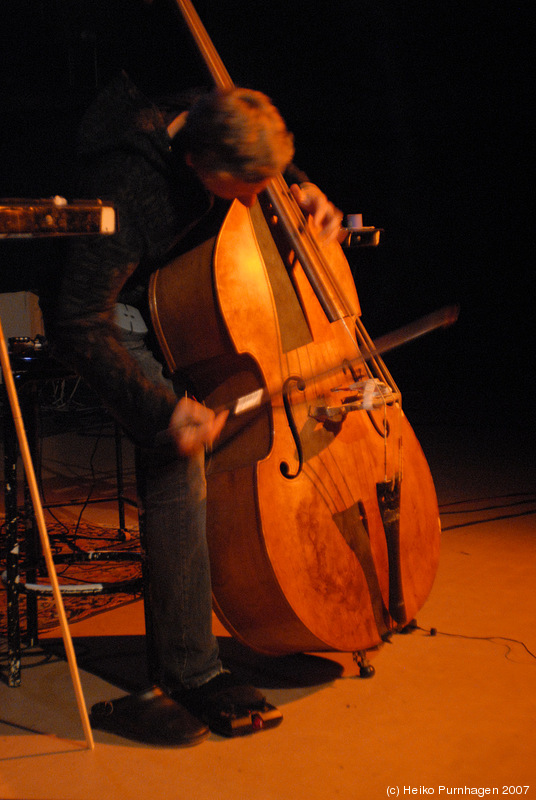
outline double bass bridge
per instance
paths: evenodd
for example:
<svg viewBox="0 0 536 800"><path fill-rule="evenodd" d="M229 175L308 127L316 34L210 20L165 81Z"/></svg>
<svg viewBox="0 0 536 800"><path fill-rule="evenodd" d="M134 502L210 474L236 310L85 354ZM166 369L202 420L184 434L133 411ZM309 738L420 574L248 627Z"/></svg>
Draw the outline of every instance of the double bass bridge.
<svg viewBox="0 0 536 800"><path fill-rule="evenodd" d="M336 403L325 403L326 397L318 398L317 402L309 405L308 415L319 423L326 424L335 424L342 423L348 414L353 411L370 411L383 408L387 405L393 405L398 397L393 390L385 382L372 378L367 379L356 381L344 387L337 387L330 389L331 393L339 393L343 395L342 399Z"/></svg>

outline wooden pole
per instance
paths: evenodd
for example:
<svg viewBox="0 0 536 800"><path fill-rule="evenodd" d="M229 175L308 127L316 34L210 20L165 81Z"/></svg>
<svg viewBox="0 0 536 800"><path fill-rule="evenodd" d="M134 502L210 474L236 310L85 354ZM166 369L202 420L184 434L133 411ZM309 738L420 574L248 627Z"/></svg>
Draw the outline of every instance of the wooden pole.
<svg viewBox="0 0 536 800"><path fill-rule="evenodd" d="M19 403L2 326L0 318L0 358L6 389L17 434L19 445L39 533L42 548L47 568L58 615L62 635L77 703L88 750L94 750L94 742L86 705L82 689L74 650L52 554L42 506Z"/></svg>

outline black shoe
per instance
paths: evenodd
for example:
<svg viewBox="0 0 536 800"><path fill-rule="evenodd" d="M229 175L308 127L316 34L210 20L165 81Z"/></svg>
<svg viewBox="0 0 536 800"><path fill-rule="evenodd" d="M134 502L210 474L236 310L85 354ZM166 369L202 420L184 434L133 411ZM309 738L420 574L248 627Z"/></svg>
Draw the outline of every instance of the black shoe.
<svg viewBox="0 0 536 800"><path fill-rule="evenodd" d="M197 688L185 689L172 693L172 697L175 699L196 717L206 723L213 732L226 737L242 736L275 727L281 723L283 718L281 712L274 706L268 703L263 694L256 688L240 682L228 672L223 672L205 684Z"/></svg>
<svg viewBox="0 0 536 800"><path fill-rule="evenodd" d="M122 697L116 700L101 702L94 705L91 710L90 721L94 728L113 733L123 737L144 743L165 746L191 746L201 743L209 734L208 726L190 714L187 710L157 687Z"/></svg>

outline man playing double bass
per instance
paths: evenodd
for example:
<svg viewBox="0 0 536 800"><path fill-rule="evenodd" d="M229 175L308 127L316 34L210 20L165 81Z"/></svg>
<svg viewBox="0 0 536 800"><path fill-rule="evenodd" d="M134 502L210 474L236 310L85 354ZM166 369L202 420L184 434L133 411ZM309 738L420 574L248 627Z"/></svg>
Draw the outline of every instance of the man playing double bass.
<svg viewBox="0 0 536 800"><path fill-rule="evenodd" d="M142 692L94 705L91 716L93 726L145 742L184 745L200 743L211 731L225 735L234 735L229 719L247 720L240 734L280 723L282 717L257 688L242 684L222 666L212 626L210 573L205 530L206 494L204 467L205 447L210 446L225 424L225 413L217 415L188 396L178 398L162 367L162 359L140 320L127 332L116 325L115 304L124 302L138 309L147 326L146 299L149 276L167 261L183 237L190 233L220 207L235 199L249 208L271 178L282 171L301 209L311 216L327 241L337 235L342 215L293 163L293 141L279 113L264 94L246 89L215 90L187 100L155 105L147 100L123 73L97 100L84 117L79 145L82 168L81 196L98 197L116 204L119 230L114 236L76 239L68 258L58 293L53 297L41 296L47 331L55 356L76 370L95 391L136 444L136 468L139 502L145 528L150 584L148 600L157 673L154 686Z"/></svg>

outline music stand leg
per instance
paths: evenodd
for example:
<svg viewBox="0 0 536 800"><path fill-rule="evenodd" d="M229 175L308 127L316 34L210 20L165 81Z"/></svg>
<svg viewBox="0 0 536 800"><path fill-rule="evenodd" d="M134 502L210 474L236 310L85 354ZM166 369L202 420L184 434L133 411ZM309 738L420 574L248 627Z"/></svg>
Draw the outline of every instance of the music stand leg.
<svg viewBox="0 0 536 800"><path fill-rule="evenodd" d="M48 572L58 616L75 695L88 750L94 749L94 742L86 705L82 689L74 650L52 554L36 479L12 372L2 325L0 320L0 361L3 373L6 391L9 401L19 443L20 450L38 529L43 553Z"/></svg>

